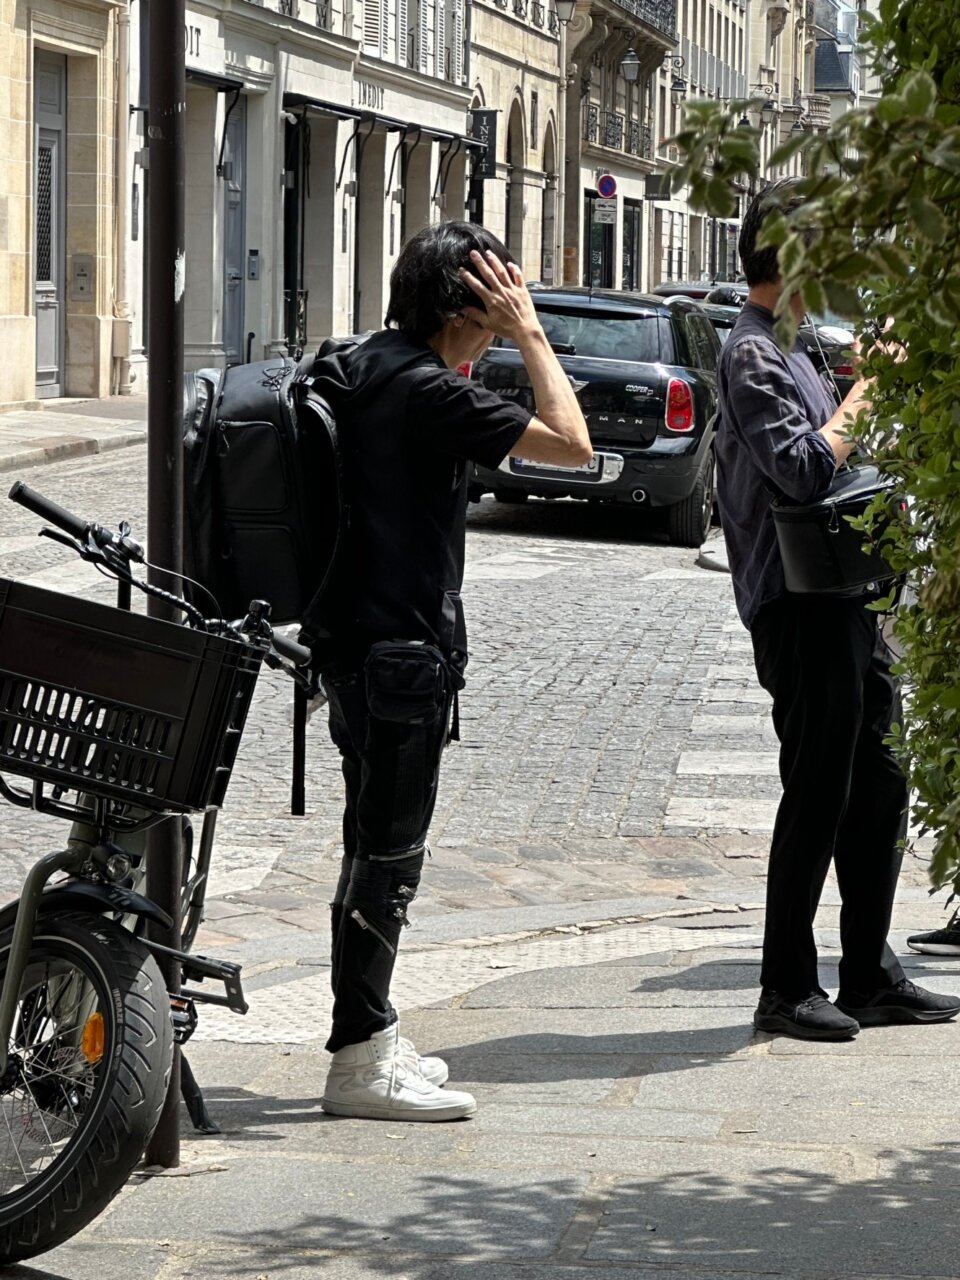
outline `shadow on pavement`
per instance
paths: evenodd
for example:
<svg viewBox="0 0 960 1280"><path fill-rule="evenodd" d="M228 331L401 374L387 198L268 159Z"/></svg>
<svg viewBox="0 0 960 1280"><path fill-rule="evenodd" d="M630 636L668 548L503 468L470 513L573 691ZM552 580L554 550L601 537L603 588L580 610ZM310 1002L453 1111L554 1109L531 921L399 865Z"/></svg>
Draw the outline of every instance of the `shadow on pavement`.
<svg viewBox="0 0 960 1280"><path fill-rule="evenodd" d="M415 1280L436 1280L461 1274L475 1280L574 1275L611 1278L637 1267L661 1268L668 1277L776 1274L811 1276L942 1276L955 1274L955 1228L960 1179L960 1145L946 1144L929 1149L883 1154L877 1174L846 1178L812 1167L791 1167L789 1156L768 1163L769 1152L756 1150L752 1166L738 1175L702 1171L695 1148L689 1151L689 1171L607 1180L590 1187L589 1179L563 1178L536 1182L511 1176L495 1186L481 1179L433 1174L417 1178L404 1197L403 1213L374 1206L364 1217L322 1212L286 1216L272 1228L222 1238L229 1251L205 1259L206 1275L243 1277L269 1274L272 1279L296 1268L306 1275L311 1252L361 1253L362 1272ZM554 1258L547 1270L524 1267ZM319 1274L325 1265L318 1256L312 1264ZM577 1271L579 1261L593 1264L589 1271Z"/></svg>

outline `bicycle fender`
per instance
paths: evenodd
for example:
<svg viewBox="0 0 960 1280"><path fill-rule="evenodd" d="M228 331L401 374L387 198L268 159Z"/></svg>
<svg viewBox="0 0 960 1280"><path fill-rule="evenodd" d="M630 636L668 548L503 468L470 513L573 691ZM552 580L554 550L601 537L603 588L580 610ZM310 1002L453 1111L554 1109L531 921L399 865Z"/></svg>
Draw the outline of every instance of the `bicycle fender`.
<svg viewBox="0 0 960 1280"><path fill-rule="evenodd" d="M148 898L124 886L83 881L75 881L51 887L41 897L39 913L80 911L92 914L116 913L141 917L168 928L172 925L171 917ZM19 899L0 909L0 931L13 926L19 905Z"/></svg>

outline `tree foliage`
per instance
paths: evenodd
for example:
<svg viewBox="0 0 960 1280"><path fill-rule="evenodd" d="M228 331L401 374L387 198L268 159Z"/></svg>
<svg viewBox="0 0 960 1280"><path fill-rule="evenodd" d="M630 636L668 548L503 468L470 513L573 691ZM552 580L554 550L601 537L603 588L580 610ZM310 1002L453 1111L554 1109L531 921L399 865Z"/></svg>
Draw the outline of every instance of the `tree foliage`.
<svg viewBox="0 0 960 1280"><path fill-rule="evenodd" d="M792 340L795 324L786 305L790 293L801 292L809 312L830 309L849 319L863 340L863 373L873 381L870 406L854 424L864 451L895 477L909 501L909 515L884 534L891 563L917 585L916 603L902 609L897 631L907 650L901 666L909 688L908 707L898 742L916 794L915 817L936 838L931 873L935 884L960 886L960 0L881 0L879 17L864 16L860 43L882 82L874 105L847 113L822 134L791 134L771 159L771 173L758 175L760 129L736 124L753 103L691 102L677 139L683 160L672 176L672 187L690 185L693 204L719 217L734 214L739 192L776 177L799 155L803 207L766 219L763 240L778 245L784 292L777 328L784 345Z"/></svg>

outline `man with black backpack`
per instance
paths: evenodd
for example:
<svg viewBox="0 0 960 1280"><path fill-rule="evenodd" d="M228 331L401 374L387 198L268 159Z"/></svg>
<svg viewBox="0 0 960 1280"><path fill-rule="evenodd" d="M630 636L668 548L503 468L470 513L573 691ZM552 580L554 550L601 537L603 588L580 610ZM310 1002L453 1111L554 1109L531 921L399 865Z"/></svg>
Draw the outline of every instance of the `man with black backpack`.
<svg viewBox="0 0 960 1280"><path fill-rule="evenodd" d="M405 245L392 272L387 327L362 343L325 343L312 372L313 382L336 416L349 514L346 544L329 585L304 617L304 636L310 641L329 701L331 735L341 754L346 793L342 869L332 905L333 1028L326 1046L333 1056L321 1106L333 1115L411 1121L453 1120L474 1114L476 1101L467 1093L446 1091L447 1067L440 1058L421 1057L400 1034L389 992L399 939L420 880L443 748L457 729L456 703L467 659L467 638L460 598L464 561L468 463L496 467L510 454L560 466L580 466L593 456L587 429L571 385L543 332L520 271L503 245L485 229L464 222L428 227ZM523 357L533 393L536 414L468 380L457 368L479 358L496 336L513 341Z"/></svg>

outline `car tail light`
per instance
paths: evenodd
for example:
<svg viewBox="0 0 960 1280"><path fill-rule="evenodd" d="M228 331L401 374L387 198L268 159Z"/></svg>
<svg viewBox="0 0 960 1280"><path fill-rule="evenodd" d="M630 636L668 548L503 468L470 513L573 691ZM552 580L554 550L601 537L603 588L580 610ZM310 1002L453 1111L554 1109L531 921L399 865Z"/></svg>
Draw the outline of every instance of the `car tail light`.
<svg viewBox="0 0 960 1280"><path fill-rule="evenodd" d="M841 376L851 376L855 373L852 364L845 363L836 365L833 368L833 374Z"/></svg>
<svg viewBox="0 0 960 1280"><path fill-rule="evenodd" d="M688 432L694 428L694 409L692 395L689 385L681 379L671 378L668 387L665 419L668 429L679 432Z"/></svg>

